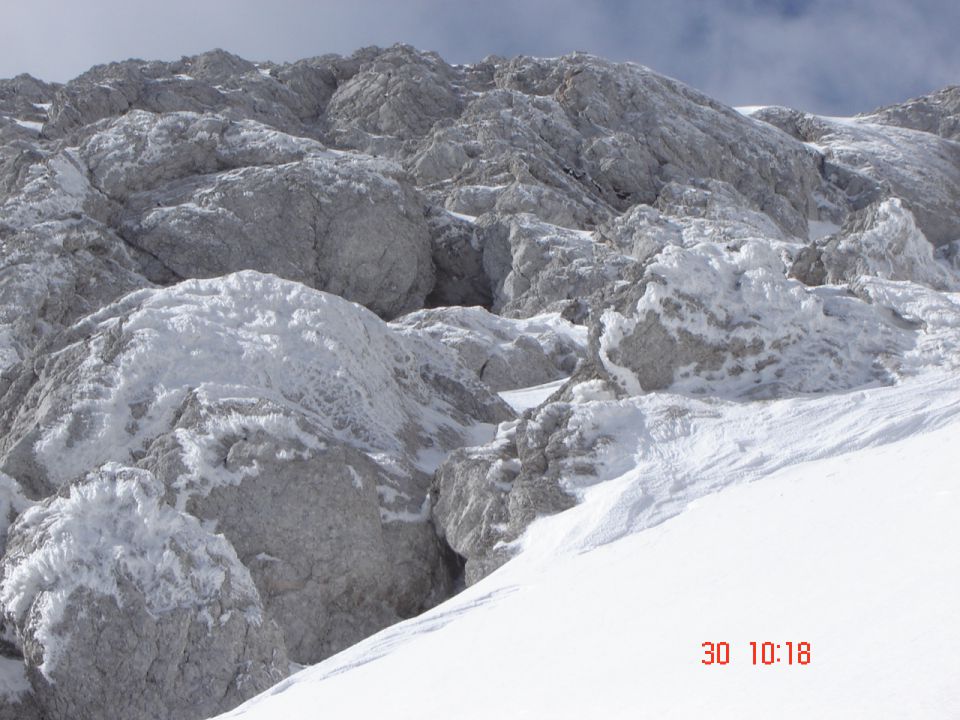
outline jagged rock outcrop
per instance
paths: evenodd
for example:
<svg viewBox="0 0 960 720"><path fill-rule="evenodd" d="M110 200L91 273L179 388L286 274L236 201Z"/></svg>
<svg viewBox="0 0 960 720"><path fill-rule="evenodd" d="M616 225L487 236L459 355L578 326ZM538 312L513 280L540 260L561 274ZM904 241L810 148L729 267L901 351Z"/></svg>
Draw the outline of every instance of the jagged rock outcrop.
<svg viewBox="0 0 960 720"><path fill-rule="evenodd" d="M535 519L573 507L576 499L565 490L564 474L572 469L568 460L585 451L559 430L570 416L571 408L564 404L549 404L519 421L502 424L494 441L487 445L455 451L436 472L433 490L433 518L440 536L465 561L465 583L472 584L499 567L516 553L511 545ZM586 466L579 465L576 469L590 472Z"/></svg>
<svg viewBox="0 0 960 720"><path fill-rule="evenodd" d="M932 246L918 227L912 214L898 198L881 202L850 215L839 233L828 238L823 242L804 249L791 269L792 274L809 285L855 283L864 276L921 283L937 289L953 291L960 289L960 277L952 273L939 262Z"/></svg>
<svg viewBox="0 0 960 720"><path fill-rule="evenodd" d="M289 670L278 628L264 615L256 589L230 544L220 535L210 534L197 520L163 503L164 487L147 472L110 463L22 514L11 528L1 568L0 601L5 621L13 625L38 705L47 720L113 717L201 718L232 707L283 678Z"/></svg>
<svg viewBox="0 0 960 720"><path fill-rule="evenodd" d="M453 193L444 192L448 209L474 216L486 212L533 212L547 222L568 227L591 227L636 204L655 202L664 183L708 177L729 182L785 229L796 234L806 233L806 218L816 211L811 196L821 183L812 151L667 78L636 65L611 63L589 55L575 54L554 60L519 58L497 65L491 87L471 101L453 124L438 124L411 161L419 180L426 184L453 181L457 187Z"/></svg>
<svg viewBox="0 0 960 720"><path fill-rule="evenodd" d="M494 315L480 308L456 308L450 307L411 313L394 322L395 327L408 329L418 335L435 341L455 351L460 361L475 373L491 389L498 391L534 386L569 376L586 353L586 329L566 321L557 314L548 314L521 320L512 320Z"/></svg>
<svg viewBox="0 0 960 720"><path fill-rule="evenodd" d="M589 233L569 230L548 224L529 214L514 215L505 220L492 212L480 218L478 224L482 229L483 265L493 290L493 311L508 317L528 317L544 312L560 312L571 321L578 322L585 318L588 310L582 299L614 281L632 261L604 245L594 241Z"/></svg>
<svg viewBox="0 0 960 720"><path fill-rule="evenodd" d="M960 220L955 210L960 204L960 144L925 132L872 122L872 118L827 118L775 107L760 109L752 116L777 126L801 140L811 143L823 153L822 170L825 178L833 185L843 189L853 211L885 198L897 197L902 199L931 243L938 247L960 237Z"/></svg>
<svg viewBox="0 0 960 720"><path fill-rule="evenodd" d="M458 117L464 105L456 88L458 73L434 53L421 53L407 45L397 45L375 55L347 80L338 86L327 107L327 115L335 137L342 136L341 143L361 148L367 152L382 152L382 140L385 136L399 142L424 136L438 121Z"/></svg>
<svg viewBox="0 0 960 720"><path fill-rule="evenodd" d="M211 277L247 268L271 272L364 304L382 315L392 316L421 307L434 282L429 235L423 216L423 201L399 168L387 162L331 152L315 141L293 137L249 121L232 122L223 117L188 113L151 114L133 110L88 139L79 151L98 190L123 205L118 225L125 241L154 261L144 268L148 278L167 282L188 277Z"/></svg>
<svg viewBox="0 0 960 720"><path fill-rule="evenodd" d="M47 83L28 74L22 74L10 79L0 79L0 112L8 117L37 122L42 122L46 116L45 109L52 100L59 86L55 84Z"/></svg>
<svg viewBox="0 0 960 720"><path fill-rule="evenodd" d="M887 106L858 116L868 121L929 132L954 141L960 140L960 86L953 85L927 95L912 99L906 102Z"/></svg>
<svg viewBox="0 0 960 720"><path fill-rule="evenodd" d="M608 307L595 316L590 333L595 356L610 380L628 394L670 389L687 393L751 397L830 391L853 387L889 376L891 359L909 348L911 340L906 330L854 299L835 292L808 289L796 280L787 279L784 258L769 244L754 240L730 246L706 244L687 249L669 245L646 269L644 280L607 298Z"/></svg>
<svg viewBox="0 0 960 720"><path fill-rule="evenodd" d="M58 86L46 83L25 73L11 79L0 79L0 145L12 144L18 141L22 142L32 140L38 137L43 123L46 119L46 110L50 105Z"/></svg>
<svg viewBox="0 0 960 720"><path fill-rule="evenodd" d="M58 89L53 99L42 133L48 137L75 140L84 136L87 127L99 120L119 116L136 109L159 113L182 111L222 113L233 119L250 119L263 121L283 131L313 137L318 136L323 111L336 86L338 57L328 56L305 60L281 67L260 66L221 50L214 51L172 62L131 60L97 66Z"/></svg>
<svg viewBox="0 0 960 720"><path fill-rule="evenodd" d="M166 486L170 503L216 525L233 544L252 574L267 611L282 627L291 657L302 662L318 660L399 619L416 613L445 596L450 578L430 523L426 499L433 469L446 453L476 437L477 424L507 420L513 413L440 344L395 332L371 313L345 300L270 276L247 271L215 280L183 282L172 288L134 293L74 326L59 347L23 370L1 401L4 438L0 445L3 466L33 497L41 497L103 462L116 461L147 468Z"/></svg>

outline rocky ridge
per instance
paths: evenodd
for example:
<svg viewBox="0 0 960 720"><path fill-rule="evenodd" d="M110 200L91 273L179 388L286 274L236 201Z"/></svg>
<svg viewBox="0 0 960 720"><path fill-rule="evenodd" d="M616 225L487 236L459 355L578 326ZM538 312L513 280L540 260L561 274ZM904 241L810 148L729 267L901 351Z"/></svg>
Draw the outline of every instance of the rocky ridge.
<svg viewBox="0 0 960 720"><path fill-rule="evenodd" d="M617 475L603 450L628 417L647 415L651 438L670 438L718 402L751 405L767 398L832 393L892 382L931 367L956 368L960 357L960 157L955 88L853 118L827 118L773 106L741 113L649 69L577 53L556 59L491 57L472 65L450 65L437 55L398 45L281 64L253 63L220 50L172 62L130 60L96 67L62 86L22 76L0 84L0 539L1 717L204 717L228 709L286 675L289 661L315 662L398 620L418 613L508 561L533 519L572 507L598 474ZM505 404L496 394L553 382L559 387L530 407ZM653 477L639 481L659 504L669 505L669 482ZM124 673L113 672L117 655L130 659ZM85 571L55 569L50 557Z"/></svg>

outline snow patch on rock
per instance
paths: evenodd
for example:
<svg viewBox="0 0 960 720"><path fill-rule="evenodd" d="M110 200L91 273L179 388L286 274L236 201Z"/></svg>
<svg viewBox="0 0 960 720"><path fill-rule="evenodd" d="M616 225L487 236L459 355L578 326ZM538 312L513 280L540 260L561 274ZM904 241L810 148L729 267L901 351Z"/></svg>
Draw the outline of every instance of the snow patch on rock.
<svg viewBox="0 0 960 720"><path fill-rule="evenodd" d="M138 291L86 319L74 332L89 339L60 351L59 358L74 357L75 366L60 386L46 388L60 398L56 411L40 413L41 436L35 443L36 456L51 481L59 485L108 460L133 462L153 438L169 430L188 395L207 407L226 402L253 405L266 401L306 417L319 434L346 442L371 453L385 453L398 459L401 465L426 442L448 448L460 443L467 426L489 418L470 416L447 391L447 386L431 386L421 373L430 367L463 385L462 393L477 391L474 408L496 414L499 401L468 376L451 355L436 357L436 346L402 338L371 313L343 299L250 271L215 280L187 281L169 289ZM210 470L203 447L232 431L229 414L218 418L206 431L209 438L182 438L187 466L199 472ZM270 411L244 415L243 423L301 441L308 449L317 442L288 420ZM206 493L215 484L227 481L222 470L192 476L182 491Z"/></svg>

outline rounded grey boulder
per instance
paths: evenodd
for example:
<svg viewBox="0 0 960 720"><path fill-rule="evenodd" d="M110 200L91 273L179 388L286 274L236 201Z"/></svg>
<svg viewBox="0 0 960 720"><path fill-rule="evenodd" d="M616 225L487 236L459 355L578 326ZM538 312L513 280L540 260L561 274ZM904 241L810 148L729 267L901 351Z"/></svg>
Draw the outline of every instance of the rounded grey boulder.
<svg viewBox="0 0 960 720"><path fill-rule="evenodd" d="M279 629L265 618L256 589L228 541L203 529L199 521L163 503L164 487L147 472L110 463L22 514L11 528L3 563L0 602L5 620L14 626L37 700L47 720L92 720L106 717L199 719L231 708L282 679L289 670Z"/></svg>

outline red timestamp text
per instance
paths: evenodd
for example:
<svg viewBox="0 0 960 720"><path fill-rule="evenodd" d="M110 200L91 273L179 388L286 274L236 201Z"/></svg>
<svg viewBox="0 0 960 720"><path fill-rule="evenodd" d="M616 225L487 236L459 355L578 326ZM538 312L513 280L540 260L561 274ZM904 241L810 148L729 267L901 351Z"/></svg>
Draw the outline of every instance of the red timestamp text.
<svg viewBox="0 0 960 720"><path fill-rule="evenodd" d="M811 663L812 651L810 642L798 642L788 641L780 643L751 641L749 644L751 661L754 666L789 665L807 665ZM728 665L731 660L731 646L729 642L705 642L701 643L703 654L700 662L704 665Z"/></svg>

